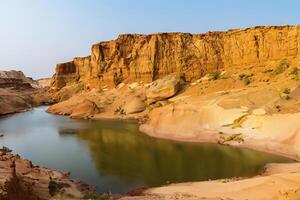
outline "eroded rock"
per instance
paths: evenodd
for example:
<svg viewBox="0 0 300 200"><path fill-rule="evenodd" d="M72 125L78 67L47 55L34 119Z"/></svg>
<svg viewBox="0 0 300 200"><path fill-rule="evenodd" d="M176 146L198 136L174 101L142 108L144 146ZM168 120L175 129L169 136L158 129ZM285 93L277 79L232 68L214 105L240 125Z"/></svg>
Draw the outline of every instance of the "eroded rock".
<svg viewBox="0 0 300 200"><path fill-rule="evenodd" d="M177 93L180 87L180 80L174 76L169 75L162 79L159 79L153 82L150 86L146 91L147 103L149 104L153 103L157 101L164 100L173 96Z"/></svg>
<svg viewBox="0 0 300 200"><path fill-rule="evenodd" d="M51 170L33 165L29 160L22 159L20 156L0 151L0 199L6 200L6 199L10 200L11 199L15 200L19 199L26 200L46 200L58 196L62 199L66 199L71 196L75 199L82 199L84 191L93 191L93 189L85 184L83 184L80 182L75 182L68 179L69 174L58 171ZM53 187L54 184L58 187Z"/></svg>
<svg viewBox="0 0 300 200"><path fill-rule="evenodd" d="M126 114L130 114L137 113L144 111L146 107L145 103L142 99L138 97L135 97L131 99L130 100L124 107L124 112L125 110Z"/></svg>
<svg viewBox="0 0 300 200"><path fill-rule="evenodd" d="M70 115L71 118L86 118L93 115L101 112L101 109L93 102L87 99L86 99L81 103L79 104L75 107Z"/></svg>

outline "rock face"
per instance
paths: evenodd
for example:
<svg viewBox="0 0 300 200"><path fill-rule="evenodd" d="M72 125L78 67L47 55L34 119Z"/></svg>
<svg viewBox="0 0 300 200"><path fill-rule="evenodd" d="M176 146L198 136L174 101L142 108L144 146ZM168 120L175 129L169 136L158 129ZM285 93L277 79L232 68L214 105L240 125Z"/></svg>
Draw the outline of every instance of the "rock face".
<svg viewBox="0 0 300 200"><path fill-rule="evenodd" d="M168 74L174 73L184 77L188 81L200 78L207 73L218 69L225 70L228 68L253 65L266 65L268 62L286 58L293 60L299 57L300 39L300 26L271 26L269 27L256 27L252 28L231 30L224 32L210 32L203 34L175 33L163 33L146 35L132 34L120 35L116 40L101 42L92 46L91 52L91 56L80 58L74 58L74 60L66 63L58 64L56 68L56 72L52 79L51 84L52 89L59 89L68 84L80 81L92 87L98 87L102 84L111 85L116 85L121 82L130 82L139 81L150 82L155 80Z"/></svg>

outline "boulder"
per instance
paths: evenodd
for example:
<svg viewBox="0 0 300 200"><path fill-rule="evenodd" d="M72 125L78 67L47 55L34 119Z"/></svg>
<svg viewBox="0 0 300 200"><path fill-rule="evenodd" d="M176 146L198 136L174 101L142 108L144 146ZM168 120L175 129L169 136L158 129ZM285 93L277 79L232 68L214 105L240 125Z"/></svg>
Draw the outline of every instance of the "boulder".
<svg viewBox="0 0 300 200"><path fill-rule="evenodd" d="M180 87L180 79L175 76L169 75L162 79L159 79L153 82L146 91L147 103L149 104L153 103L157 101L164 100L173 96L177 93Z"/></svg>
<svg viewBox="0 0 300 200"><path fill-rule="evenodd" d="M124 112L125 110L126 114L130 114L137 113L144 111L146 107L145 103L141 98L135 97L133 98L124 106Z"/></svg>
<svg viewBox="0 0 300 200"><path fill-rule="evenodd" d="M101 112L101 109L93 102L87 99L86 99L81 103L79 104L75 107L70 115L71 118L87 118L93 115Z"/></svg>

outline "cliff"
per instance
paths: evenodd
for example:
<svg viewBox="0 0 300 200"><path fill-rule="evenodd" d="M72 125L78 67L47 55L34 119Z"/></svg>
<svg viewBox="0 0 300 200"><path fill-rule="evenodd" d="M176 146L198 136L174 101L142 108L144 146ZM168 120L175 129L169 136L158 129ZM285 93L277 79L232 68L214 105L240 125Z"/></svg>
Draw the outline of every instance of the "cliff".
<svg viewBox="0 0 300 200"><path fill-rule="evenodd" d="M231 30L224 32L210 32L203 34L175 33L162 33L146 35L134 34L130 34L120 35L116 40L101 42L92 46L91 51L91 56L80 58L76 58L72 61L56 65L56 72L52 79L51 84L52 89L59 89L70 83L82 81L88 87L98 87L102 84L113 85L122 82L128 82L139 81L150 82L168 74L175 73L185 77L187 81L197 79L209 72L219 69L223 70L228 68L253 65L264 65L271 61L287 58L291 60L299 57L300 37L299 32L300 26L269 26L265 27L258 27L243 29Z"/></svg>

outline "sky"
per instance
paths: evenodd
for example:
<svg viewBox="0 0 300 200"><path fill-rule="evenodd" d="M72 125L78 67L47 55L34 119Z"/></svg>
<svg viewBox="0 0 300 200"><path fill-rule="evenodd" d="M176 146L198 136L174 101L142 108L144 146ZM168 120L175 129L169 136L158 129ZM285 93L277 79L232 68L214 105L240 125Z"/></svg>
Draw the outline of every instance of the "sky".
<svg viewBox="0 0 300 200"><path fill-rule="evenodd" d="M51 77L55 70L55 64L70 61L73 57L90 55L90 49L92 44L102 41L115 39L119 34L130 33L180 32L201 33L209 31L221 31L236 28L243 28L261 25L271 25L300 24L300 1L296 0L0 0L0 70L22 70L26 75L36 78Z"/></svg>

